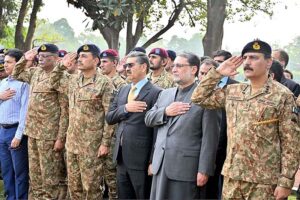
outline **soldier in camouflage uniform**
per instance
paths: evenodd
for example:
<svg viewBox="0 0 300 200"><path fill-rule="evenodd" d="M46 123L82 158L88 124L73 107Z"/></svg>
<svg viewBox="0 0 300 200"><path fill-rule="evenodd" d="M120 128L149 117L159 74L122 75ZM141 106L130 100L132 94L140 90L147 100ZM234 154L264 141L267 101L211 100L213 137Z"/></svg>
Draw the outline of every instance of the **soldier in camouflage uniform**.
<svg viewBox="0 0 300 200"><path fill-rule="evenodd" d="M61 188L64 187L66 191L66 186L62 185L65 178L65 166L63 160L63 151L68 123L68 111L67 96L60 94L49 87L49 77L50 73L54 67L58 56L58 48L52 44L45 44L40 46L38 50L33 49L25 53L25 55L16 65L12 74L15 79L30 83L30 95L26 122L25 133L28 137L29 172L31 190L29 196L33 199L57 199ZM39 66L37 67L26 69L27 62L31 63L35 58L37 54L39 61Z"/></svg>
<svg viewBox="0 0 300 200"><path fill-rule="evenodd" d="M103 157L108 154L112 136L114 131L113 126L109 126L105 120L105 113L107 112L114 88L111 82L107 76L101 74L101 70L96 68L99 62L100 49L95 45L89 44L80 47L76 53L70 53L65 56L60 64L55 68L51 74L50 83L52 88L68 95L69 101L69 125L67 133L66 145L67 155L67 163L69 191L71 199L79 200L86 199L90 200L97 199L102 199L101 182L103 174ZM65 71L76 57L78 53L78 68L81 73L68 75Z"/></svg>
<svg viewBox="0 0 300 200"><path fill-rule="evenodd" d="M271 53L271 47L266 43L260 40L256 40L247 44L242 51L242 57L233 57L227 60L216 69L212 68L194 92L191 99L194 103L210 109L225 107L227 115L227 131L228 137L227 156L222 173L224 176L223 199L281 199L285 198L290 194L294 181L294 176L298 167L299 157L299 130L300 132L296 106L293 95L288 89L277 82L268 77L268 72L272 64ZM222 77L234 75L238 73L236 70L243 62L244 66L244 71L246 78L250 79L250 84L233 84L221 89L216 87Z"/></svg>
<svg viewBox="0 0 300 200"><path fill-rule="evenodd" d="M147 77L151 82L151 83L164 89L174 87L176 86L171 75L165 70L165 67L168 61L168 54L166 50L161 48L155 48L150 51L150 52L148 56L149 57L150 65L151 72L147 75Z"/></svg>
<svg viewBox="0 0 300 200"><path fill-rule="evenodd" d="M8 76L4 68L4 58L0 58L0 81Z"/></svg>
<svg viewBox="0 0 300 200"><path fill-rule="evenodd" d="M118 65L119 59L118 52L113 49L109 49L102 52L101 52L100 56L101 62L100 67L102 71L101 72L110 78L114 87L115 92L117 92L120 88L121 87L127 84L125 80L118 74L116 70L116 66ZM113 155L113 150L115 142L115 133L112 138L112 139L108 156L104 158L104 166L103 164L104 172L104 178L105 182L108 187L108 191L109 199L117 199L118 197L117 193L116 174L116 163L114 163L112 159Z"/></svg>

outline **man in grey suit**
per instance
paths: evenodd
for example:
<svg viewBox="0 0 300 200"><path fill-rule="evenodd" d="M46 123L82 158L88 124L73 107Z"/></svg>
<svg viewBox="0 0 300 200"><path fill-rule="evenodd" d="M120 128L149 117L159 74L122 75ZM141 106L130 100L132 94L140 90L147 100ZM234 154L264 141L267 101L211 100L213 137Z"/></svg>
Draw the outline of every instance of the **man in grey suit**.
<svg viewBox="0 0 300 200"><path fill-rule="evenodd" d="M147 126L159 128L156 139L152 164L149 171L153 173L153 179L150 199L156 200L165 199L194 199L205 198L204 193L201 188L204 188L209 176L213 175L214 171L216 154L220 129L220 125L221 115L220 111L204 109L191 103L190 98L197 85L194 81L198 71L200 63L199 57L191 53L183 53L175 58L173 70L173 78L179 87L167 89L162 91L155 105L146 113L145 120Z"/></svg>
<svg viewBox="0 0 300 200"><path fill-rule="evenodd" d="M138 52L132 52L127 57L126 63L125 65L128 77L132 83L121 88L110 106L106 119L109 124L114 124L118 123L118 128L116 134L116 142L113 156L113 160L117 161L117 183L119 198L122 199L144 199L149 198L150 192L151 180L148 176L147 171L150 161L150 156L153 145L154 129L146 126L144 121L144 117L147 111L154 105L161 90L161 89L153 85L146 77L150 66L148 58L144 53Z"/></svg>

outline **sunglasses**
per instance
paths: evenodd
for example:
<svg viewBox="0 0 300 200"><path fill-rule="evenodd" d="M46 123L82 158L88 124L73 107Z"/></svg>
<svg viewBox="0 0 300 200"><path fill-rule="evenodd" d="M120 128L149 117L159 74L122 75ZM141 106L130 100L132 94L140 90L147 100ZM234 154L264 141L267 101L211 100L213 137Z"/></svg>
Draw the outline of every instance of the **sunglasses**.
<svg viewBox="0 0 300 200"><path fill-rule="evenodd" d="M127 68L131 68L136 64L134 63L127 63L122 66L126 69Z"/></svg>

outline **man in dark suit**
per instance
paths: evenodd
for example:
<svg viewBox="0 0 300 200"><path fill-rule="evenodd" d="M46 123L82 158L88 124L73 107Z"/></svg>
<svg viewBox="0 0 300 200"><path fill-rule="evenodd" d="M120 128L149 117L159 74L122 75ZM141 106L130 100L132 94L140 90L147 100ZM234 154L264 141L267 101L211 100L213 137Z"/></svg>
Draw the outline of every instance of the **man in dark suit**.
<svg viewBox="0 0 300 200"><path fill-rule="evenodd" d="M184 199L192 199L205 198L201 190L205 185L209 176L213 175L220 128L220 112L216 110L207 110L195 105L191 103L190 98L197 85L194 80L200 64L199 58L195 55L191 53L185 53L177 56L174 62L174 66L172 70L174 82L178 83L178 87L167 89L162 91L155 105L145 116L145 121L147 126L158 128L152 163L150 170L153 174L153 179L150 199L156 200L165 199L179 200Z"/></svg>
<svg viewBox="0 0 300 200"><path fill-rule="evenodd" d="M109 124L118 124L118 128L116 134L116 143L114 151L113 160L117 160L117 182L119 197L121 199L142 199L149 198L151 181L149 179L147 171L150 161L150 156L153 144L154 130L153 128L146 127L144 120L145 113L154 105L161 90L161 89L153 85L146 77L150 66L148 58L144 53L138 52L132 52L127 57L126 63L125 65L128 78L133 83L121 88L110 106L106 119Z"/></svg>
<svg viewBox="0 0 300 200"><path fill-rule="evenodd" d="M289 61L289 57L287 52L281 49L275 49L277 50L273 50L272 55L273 59L279 61L283 68L284 69L286 69ZM283 85L290 89L295 96L296 97L298 97L300 93L300 85L294 81L289 79L285 78L285 76L283 76L280 82Z"/></svg>

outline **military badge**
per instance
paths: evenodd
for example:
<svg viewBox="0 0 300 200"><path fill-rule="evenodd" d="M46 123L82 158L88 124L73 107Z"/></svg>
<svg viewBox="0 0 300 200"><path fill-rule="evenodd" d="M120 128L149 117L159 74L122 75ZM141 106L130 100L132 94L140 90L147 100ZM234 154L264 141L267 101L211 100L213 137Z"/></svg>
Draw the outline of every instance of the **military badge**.
<svg viewBox="0 0 300 200"><path fill-rule="evenodd" d="M252 47L253 47L254 50L260 50L261 47L260 46L258 43L259 42L255 42Z"/></svg>
<svg viewBox="0 0 300 200"><path fill-rule="evenodd" d="M84 45L83 48L84 51L88 51L89 49L88 45Z"/></svg>
<svg viewBox="0 0 300 200"><path fill-rule="evenodd" d="M44 45L42 45L41 48L42 51L44 51L48 48Z"/></svg>

